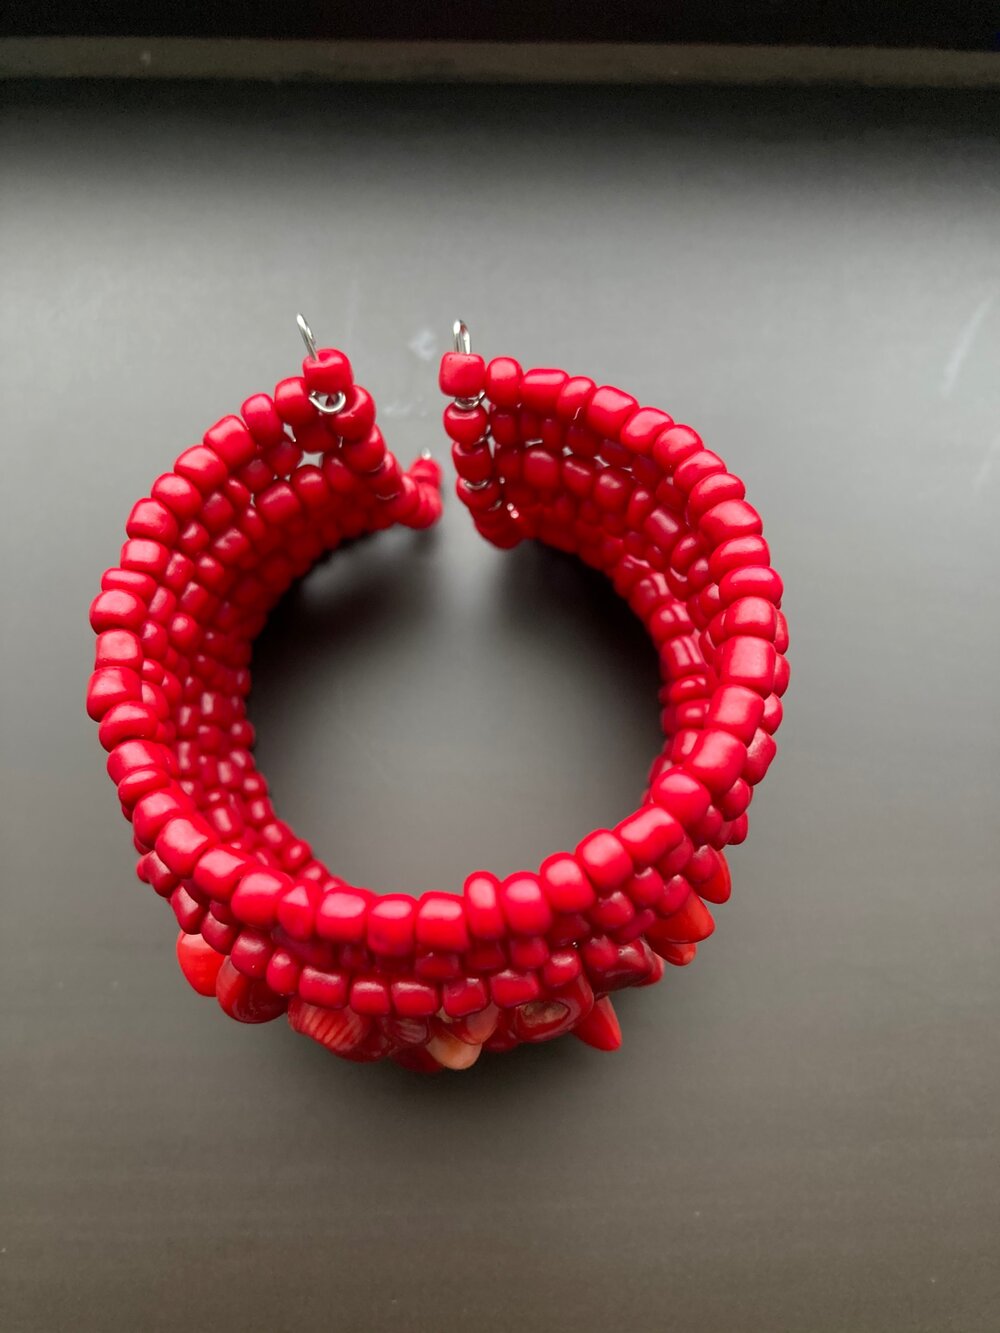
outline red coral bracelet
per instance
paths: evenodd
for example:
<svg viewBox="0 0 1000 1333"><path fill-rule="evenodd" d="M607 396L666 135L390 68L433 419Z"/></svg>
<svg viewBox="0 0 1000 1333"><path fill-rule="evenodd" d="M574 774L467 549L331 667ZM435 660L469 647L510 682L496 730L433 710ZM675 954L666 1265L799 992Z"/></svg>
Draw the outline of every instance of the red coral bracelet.
<svg viewBox="0 0 1000 1333"><path fill-rule="evenodd" d="M246 712L252 644L277 600L319 557L346 540L392 526L429 527L441 515L440 468L427 456L403 471L375 424L375 406L342 352L317 347L300 316L308 351L302 371L213 425L132 508L118 566L106 571L90 614L98 645L87 700L125 816L132 822L140 879L169 901L180 927L177 956L188 982L240 1022L263 1023L287 1012L291 1026L347 1059L389 1059L418 1071L469 1067L481 1054L573 1033L594 1048L614 1050L622 1038L609 994L622 987L656 983L666 963L685 965L714 927L709 907L730 897L730 875L721 849L745 839L750 799L773 757L788 673L781 584L743 485L691 428L615 389L554 369L523 370L514 359L473 356L464 324L439 372L460 497L481 535L503 549L533 537L602 570L649 631L660 656L663 744L642 805L614 828L590 832L576 847L503 879L476 871L458 894L380 895L333 875L276 815L252 757L253 731Z"/></svg>

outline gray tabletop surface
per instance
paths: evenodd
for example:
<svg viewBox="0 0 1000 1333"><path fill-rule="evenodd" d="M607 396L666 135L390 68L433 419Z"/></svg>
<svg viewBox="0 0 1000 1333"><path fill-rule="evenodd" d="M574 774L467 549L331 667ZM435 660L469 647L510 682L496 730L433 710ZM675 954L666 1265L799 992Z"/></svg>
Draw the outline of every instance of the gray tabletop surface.
<svg viewBox="0 0 1000 1333"><path fill-rule="evenodd" d="M0 1326L6 1333L162 1330L450 1330L991 1331L1000 1327L1000 841L997 827L1000 493L1000 102L986 94L763 91L20 85L2 92L2 844ZM337 1061L279 1024L243 1028L188 990L176 969L173 916L133 875L133 855L82 699L93 652L86 612L133 501L209 423L297 368L299 308L377 395L389 442L408 460L427 446L445 460L435 363L459 314L484 352L591 374L693 423L747 481L787 584L793 676L778 760L754 804L750 841L732 854L736 890L694 966L621 1000L624 1048L608 1057L567 1039L434 1080ZM658 739L655 658L641 630L599 578L552 551L487 547L453 497L434 534L391 533L333 557L287 597L261 639L251 713L278 808L348 878L406 892L457 887L470 869L526 866L633 808Z"/></svg>

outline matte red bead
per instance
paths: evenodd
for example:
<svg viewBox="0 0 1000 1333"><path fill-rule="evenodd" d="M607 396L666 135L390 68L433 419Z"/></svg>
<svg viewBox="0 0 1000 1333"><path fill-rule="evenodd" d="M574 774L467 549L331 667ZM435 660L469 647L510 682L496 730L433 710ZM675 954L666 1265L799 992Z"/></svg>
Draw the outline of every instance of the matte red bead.
<svg viewBox="0 0 1000 1333"><path fill-rule="evenodd" d="M673 814L658 806L652 805L640 809L617 826L615 833L636 865L646 866L655 864L669 850L679 844L683 836L683 829Z"/></svg>
<svg viewBox="0 0 1000 1333"><path fill-rule="evenodd" d="M134 593L120 589L113 589L100 593L92 602L90 610L90 622L96 633L107 630L126 629L136 630L141 629L147 613L146 606Z"/></svg>
<svg viewBox="0 0 1000 1333"><path fill-rule="evenodd" d="M520 387L522 405L532 411L548 416L555 412L560 393L569 378L566 372L558 369L532 368L523 374Z"/></svg>
<svg viewBox="0 0 1000 1333"><path fill-rule="evenodd" d="M339 1009L344 1007L348 1000L348 978L343 972L322 970L311 965L305 965L301 970L298 989L301 1000L330 1009Z"/></svg>
<svg viewBox="0 0 1000 1333"><path fill-rule="evenodd" d="M455 952L460 953L469 948L470 940L463 901L451 895L430 893L420 899L417 910L416 929L417 946L430 951Z"/></svg>
<svg viewBox="0 0 1000 1333"><path fill-rule="evenodd" d="M469 399L476 397L486 386L486 366L482 357L475 354L448 352L442 358L439 375L439 387L444 394L451 397Z"/></svg>
<svg viewBox="0 0 1000 1333"><path fill-rule="evenodd" d="M523 973L507 969L493 976L489 981L491 1000L501 1009L511 1008L538 998L540 993L540 984L538 976L533 972Z"/></svg>
<svg viewBox="0 0 1000 1333"><path fill-rule="evenodd" d="M375 404L369 393L362 386L354 385L349 394L346 406L338 413L330 419L337 434L346 440L357 441L366 439L375 422Z"/></svg>
<svg viewBox="0 0 1000 1333"><path fill-rule="evenodd" d="M353 373L350 361L343 352L332 348L319 348L315 357L309 356L302 362L302 371L308 390L322 395L335 396L342 393L347 394L353 383Z"/></svg>
<svg viewBox="0 0 1000 1333"><path fill-rule="evenodd" d="M336 890L323 895L316 912L316 928L321 937L346 943L361 943L365 938L369 897L354 890Z"/></svg>
<svg viewBox="0 0 1000 1333"><path fill-rule="evenodd" d="M388 983L377 977L357 977L351 984L349 996L351 1006L357 1013L375 1016L388 1015L391 1011L391 997Z"/></svg>
<svg viewBox="0 0 1000 1333"><path fill-rule="evenodd" d="M576 856L585 872L600 893L609 892L619 887L633 872L634 867L631 859L620 839L608 830L597 830L583 839L576 849Z"/></svg>
<svg viewBox="0 0 1000 1333"><path fill-rule="evenodd" d="M470 934L480 940L498 940L504 936L506 928L499 898L499 880L486 872L477 872L467 878L464 888L465 911Z"/></svg>
<svg viewBox="0 0 1000 1333"><path fill-rule="evenodd" d="M389 895L374 899L367 916L367 945L374 953L387 956L407 956L414 948L416 916L416 902L411 898L401 895Z"/></svg>
<svg viewBox="0 0 1000 1333"><path fill-rule="evenodd" d="M437 989L429 984L411 980L401 979L390 983L391 999L393 1008L397 1014L408 1018L427 1017L437 1012L440 1007L441 1002Z"/></svg>
<svg viewBox="0 0 1000 1333"><path fill-rule="evenodd" d="M538 876L525 872L510 876L501 883L499 891L501 905L508 925L515 934L528 935L543 935L552 923L552 910L544 892Z"/></svg>
<svg viewBox="0 0 1000 1333"><path fill-rule="evenodd" d="M520 399L520 385L522 374L521 366L513 358L501 357L491 361L486 368L486 392L489 399L499 407L512 408L518 406Z"/></svg>
<svg viewBox="0 0 1000 1333"><path fill-rule="evenodd" d="M611 439L617 439L619 432L638 407L638 403L634 398L618 389L608 386L604 386L595 390L586 408L586 425L597 433Z"/></svg>
<svg viewBox="0 0 1000 1333"><path fill-rule="evenodd" d="M203 438L204 444L222 459L229 470L236 470L256 456L257 444L243 420L232 414L220 420L206 432Z"/></svg>
<svg viewBox="0 0 1000 1333"><path fill-rule="evenodd" d="M556 853L544 860L539 869L539 877L553 910L560 913L575 913L587 911L593 904L596 896L593 885L578 858L565 853Z"/></svg>
<svg viewBox="0 0 1000 1333"><path fill-rule="evenodd" d="M280 873L264 870L254 870L242 876L229 898L232 910L241 921L251 925L270 926L277 920L278 902L290 884L288 877Z"/></svg>
<svg viewBox="0 0 1000 1333"><path fill-rule="evenodd" d="M653 801L669 810L684 828L689 828L704 816L710 803L710 793L704 785L688 774L677 768L671 768L659 776L652 786L650 795Z"/></svg>
<svg viewBox="0 0 1000 1333"><path fill-rule="evenodd" d="M445 1013L451 1018L459 1018L482 1010L490 1003L487 983L479 977L464 977L446 983L441 987L442 1003Z"/></svg>

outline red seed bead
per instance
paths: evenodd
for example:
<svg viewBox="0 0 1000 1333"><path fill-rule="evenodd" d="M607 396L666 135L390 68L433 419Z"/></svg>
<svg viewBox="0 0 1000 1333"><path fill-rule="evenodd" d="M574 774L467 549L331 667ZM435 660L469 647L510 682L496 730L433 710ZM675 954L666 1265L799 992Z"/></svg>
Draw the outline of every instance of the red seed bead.
<svg viewBox="0 0 1000 1333"><path fill-rule="evenodd" d="M344 889L325 893L316 911L316 930L321 937L345 943L361 943L366 937L366 919L370 901L369 896L356 890Z"/></svg>
<svg viewBox="0 0 1000 1333"><path fill-rule="evenodd" d="M764 597L775 606L780 606L783 594L783 584L779 575L772 568L759 566L732 569L724 575L719 585L720 600L725 607L744 597Z"/></svg>
<svg viewBox="0 0 1000 1333"><path fill-rule="evenodd" d="M488 428L489 420L486 410L481 406L470 409L462 409L450 403L443 413L444 426L449 437L457 443L466 447L471 447L484 436Z"/></svg>
<svg viewBox="0 0 1000 1333"><path fill-rule="evenodd" d="M315 357L309 356L302 363L303 378L309 391L322 395L335 396L342 393L347 394L353 384L353 373L350 361L343 352L332 348L319 348Z"/></svg>
<svg viewBox="0 0 1000 1333"><path fill-rule="evenodd" d="M488 986L485 981L477 977L463 977L463 978L447 982L441 987L442 1005L449 1018L461 1018L484 1009L490 1003Z"/></svg>
<svg viewBox="0 0 1000 1333"><path fill-rule="evenodd" d="M121 629L111 629L98 633L95 652L95 668L114 666L137 671L143 667L144 658L139 638L133 631Z"/></svg>
<svg viewBox="0 0 1000 1333"><path fill-rule="evenodd" d="M486 381L486 366L482 357L475 354L450 352L442 357L439 374L439 385L442 392L448 397L470 399L476 397L484 388Z"/></svg>
<svg viewBox="0 0 1000 1333"><path fill-rule="evenodd" d="M722 646L719 655L719 674L726 683L742 685L766 697L771 693L775 682L776 653L772 643L752 637L738 637L727 640Z"/></svg>
<svg viewBox="0 0 1000 1333"><path fill-rule="evenodd" d="M300 377L293 377L284 380L276 385L273 399L275 408L282 421L291 426L294 430L315 422L318 414L309 397L309 391L304 379Z"/></svg>
<svg viewBox="0 0 1000 1333"><path fill-rule="evenodd" d="M374 900L367 915L367 941L369 949L374 953L390 957L405 956L413 951L415 937L416 905L414 899L401 895L388 895Z"/></svg>
<svg viewBox="0 0 1000 1333"><path fill-rule="evenodd" d="M501 883L499 891L500 900L504 915L511 930L517 935L540 935L545 933L552 924L553 913L538 876L523 872L510 876Z"/></svg>
<svg viewBox="0 0 1000 1333"><path fill-rule="evenodd" d="M160 723L155 711L144 703L126 702L113 705L104 714L99 726L98 738L104 749L111 751L124 741L131 739L153 739L160 734Z"/></svg>
<svg viewBox="0 0 1000 1333"><path fill-rule="evenodd" d="M103 718L110 708L118 704L136 702L142 695L142 682L139 676L134 670L124 667L104 667L95 671L89 679L86 701L87 711L92 720L99 721Z"/></svg>
<svg viewBox="0 0 1000 1333"><path fill-rule="evenodd" d="M748 745L759 725L764 711L764 701L758 692L743 685L727 685L716 690L711 698L706 716L706 722L709 727L725 729Z"/></svg>
<svg viewBox="0 0 1000 1333"><path fill-rule="evenodd" d="M655 804L663 806L672 813L683 827L689 828L704 816L710 804L710 794L703 784L678 768L670 768L659 776L653 784L650 795Z"/></svg>
<svg viewBox="0 0 1000 1333"><path fill-rule="evenodd" d="M565 853L556 853L544 860L539 869L539 878L554 912L571 914L586 911L593 905L596 897L593 884L577 858Z"/></svg>
<svg viewBox="0 0 1000 1333"><path fill-rule="evenodd" d="M265 975L265 981L269 988L277 994L283 996L291 996L297 992L301 971L301 964L287 949L279 948L274 951L268 962Z"/></svg>
<svg viewBox="0 0 1000 1333"><path fill-rule="evenodd" d="M437 1012L441 1005L441 1001L437 988L427 983L406 979L401 979L391 983L390 990L392 1006L395 1012L403 1017L412 1018L428 1017Z"/></svg>
<svg viewBox="0 0 1000 1333"><path fill-rule="evenodd" d="M632 396L606 385L595 390L588 403L585 416L587 426L601 436L611 439L617 439L622 428L637 409L638 403Z"/></svg>
<svg viewBox="0 0 1000 1333"><path fill-rule="evenodd" d="M222 459L229 470L235 471L255 457L258 445L243 420L232 414L220 420L206 432L203 438L204 444Z"/></svg>
<svg viewBox="0 0 1000 1333"><path fill-rule="evenodd" d="M491 978L489 984L492 1002L502 1009L512 1008L517 1005L535 1000L539 997L541 990L538 976L532 972L524 973L509 969L497 973Z"/></svg>
<svg viewBox="0 0 1000 1333"><path fill-rule="evenodd" d="M630 451L643 456L650 454L654 442L662 432L673 424L669 415L659 409L643 407L632 413L619 431L620 443Z"/></svg>
<svg viewBox="0 0 1000 1333"><path fill-rule="evenodd" d="M475 939L488 941L501 939L505 933L505 922L499 899L499 881L492 875L486 872L477 872L467 878L464 889L465 914L470 933Z"/></svg>
<svg viewBox="0 0 1000 1333"><path fill-rule="evenodd" d="M287 438L285 424L277 410L274 402L267 394L256 394L247 399L241 407L241 415L255 443L262 448L272 448Z"/></svg>
<svg viewBox="0 0 1000 1333"><path fill-rule="evenodd" d="M764 598L756 597L744 597L733 602L723 616L722 639L744 635L754 636L774 642L778 629L778 613L772 602Z"/></svg>
<svg viewBox="0 0 1000 1333"><path fill-rule="evenodd" d="M740 776L747 758L747 747L735 736L726 732L715 730L698 736L690 753L684 761L684 767L714 794L719 794L728 790Z"/></svg>
<svg viewBox="0 0 1000 1333"><path fill-rule="evenodd" d="M247 869L248 865L247 859L223 846L209 848L199 859L194 868L193 875L194 881L199 889L213 899L224 901L229 900L237 882Z"/></svg>
<svg viewBox="0 0 1000 1333"><path fill-rule="evenodd" d="M770 553L767 543L762 536L749 535L730 538L724 541L713 550L709 558L709 568L711 579L717 583L730 571L748 566L757 566L768 567L770 563Z"/></svg>
<svg viewBox="0 0 1000 1333"><path fill-rule="evenodd" d="M126 524L126 532L130 538L155 540L171 547L179 535L179 526L175 514L157 499L142 499L133 506Z"/></svg>
<svg viewBox="0 0 1000 1333"><path fill-rule="evenodd" d="M377 977L357 977L350 986L350 1005L357 1013L372 1016L384 1016L389 1014L392 1008L389 984Z"/></svg>
<svg viewBox="0 0 1000 1333"><path fill-rule="evenodd" d="M417 910L416 929L416 941L418 946L429 951L439 951L449 953L461 953L468 949L470 940L465 911L461 900L450 895L430 893L420 899Z"/></svg>
<svg viewBox="0 0 1000 1333"><path fill-rule="evenodd" d="M231 908L238 919L250 925L261 926L272 926L277 919L278 902L291 883L289 878L281 873L262 869L250 871L239 880L230 897Z"/></svg>
<svg viewBox="0 0 1000 1333"><path fill-rule="evenodd" d="M520 387L522 372L520 365L512 358L502 357L491 361L486 368L486 392L489 399L499 407L512 408L518 406L520 399Z"/></svg>
<svg viewBox="0 0 1000 1333"><path fill-rule="evenodd" d="M358 441L363 440L367 437L375 422L375 404L370 394L362 386L355 385L348 394L346 407L330 419L337 434L345 440Z"/></svg>
<svg viewBox="0 0 1000 1333"><path fill-rule="evenodd" d="M520 387L520 403L529 410L548 416L555 411L561 391L569 379L567 372L557 369L534 368L525 372L522 377Z"/></svg>
<svg viewBox="0 0 1000 1333"><path fill-rule="evenodd" d="M632 861L621 840L608 830L597 830L583 839L576 849L576 856L585 872L600 893L606 893L618 888L633 873L634 867Z"/></svg>
<svg viewBox="0 0 1000 1333"><path fill-rule="evenodd" d="M683 830L679 822L665 809L652 805L637 811L617 826L615 833L636 865L647 866L655 864L671 849L679 844L683 836Z"/></svg>
<svg viewBox="0 0 1000 1333"><path fill-rule="evenodd" d="M330 1009L344 1008L348 1001L348 978L343 972L322 970L311 965L304 965L300 975L298 989L299 995L303 1001Z"/></svg>
<svg viewBox="0 0 1000 1333"><path fill-rule="evenodd" d="M240 931L233 944L230 956L233 964L243 975L255 979L264 979L273 950L273 946L268 935L254 929L245 929Z"/></svg>
<svg viewBox="0 0 1000 1333"><path fill-rule="evenodd" d="M228 474L226 465L214 450L201 446L194 446L181 454L175 462L174 467L176 473L188 480L204 495L209 495L224 483Z"/></svg>
<svg viewBox="0 0 1000 1333"><path fill-rule="evenodd" d="M113 589L100 593L92 602L90 610L90 623L95 632L120 629L141 630L147 611L146 605L134 593L119 589Z"/></svg>
<svg viewBox="0 0 1000 1333"><path fill-rule="evenodd" d="M188 521L201 510L202 498L200 491L187 479L172 472L160 476L151 489L151 496L161 503L182 522Z"/></svg>

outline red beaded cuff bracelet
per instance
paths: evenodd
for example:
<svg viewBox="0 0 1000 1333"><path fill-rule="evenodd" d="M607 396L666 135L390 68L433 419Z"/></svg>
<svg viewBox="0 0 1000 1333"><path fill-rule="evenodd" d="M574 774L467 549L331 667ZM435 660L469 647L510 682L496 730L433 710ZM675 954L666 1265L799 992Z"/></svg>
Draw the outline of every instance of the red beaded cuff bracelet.
<svg viewBox="0 0 1000 1333"><path fill-rule="evenodd" d="M648 630L661 660L664 746L652 767L643 804L613 828L592 831L571 851L555 852L538 867L499 878L483 870L469 876L461 893L379 894L337 878L275 813L252 757L253 733L246 711L253 641L286 588L341 542L394 525L427 528L441 515L440 469L425 455L405 471L384 445L371 396L356 383L346 355L317 347L300 317L308 352L301 372L214 424L132 508L118 565L106 572L90 613L98 647L87 699L138 854L137 875L170 903L179 925L177 956L188 983L239 1021L260 1024L287 1013L291 1026L344 1058L366 1062L386 1057L420 1072L469 1067L481 1054L572 1033L596 1049L613 1050L622 1040L610 993L660 980L666 963L684 966L714 927L709 906L727 901L731 881L722 848L745 840L751 793L771 763L788 675L781 583L744 486L689 426L591 379L472 355L465 325L456 325L456 351L443 356L440 379L460 496L481 535L503 549L534 537L604 572Z"/></svg>

